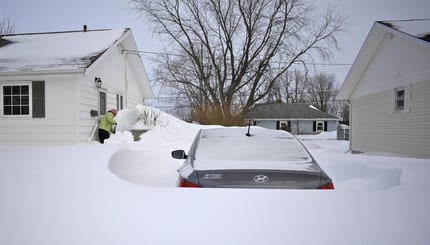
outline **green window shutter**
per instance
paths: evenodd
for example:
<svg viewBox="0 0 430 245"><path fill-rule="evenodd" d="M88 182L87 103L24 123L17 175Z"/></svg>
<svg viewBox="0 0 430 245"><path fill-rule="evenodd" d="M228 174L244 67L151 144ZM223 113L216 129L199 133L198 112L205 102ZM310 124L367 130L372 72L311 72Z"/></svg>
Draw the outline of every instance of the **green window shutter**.
<svg viewBox="0 0 430 245"><path fill-rule="evenodd" d="M32 104L33 112L33 118L44 118L45 116L45 81L33 81L32 84L32 100L33 106Z"/></svg>

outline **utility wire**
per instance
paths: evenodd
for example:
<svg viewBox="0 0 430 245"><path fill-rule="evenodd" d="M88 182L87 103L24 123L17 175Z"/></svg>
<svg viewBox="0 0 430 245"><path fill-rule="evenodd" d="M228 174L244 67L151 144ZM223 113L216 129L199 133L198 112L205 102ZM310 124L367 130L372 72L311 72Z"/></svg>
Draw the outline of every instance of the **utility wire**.
<svg viewBox="0 0 430 245"><path fill-rule="evenodd" d="M123 51L136 53L140 53L154 55L168 55L179 56L183 56L185 55L173 54L158 52L150 51L132 50L126 50L124 49ZM321 66L350 66L353 64L345 63L305 63L307 64ZM274 62L277 63L283 63L281 62Z"/></svg>

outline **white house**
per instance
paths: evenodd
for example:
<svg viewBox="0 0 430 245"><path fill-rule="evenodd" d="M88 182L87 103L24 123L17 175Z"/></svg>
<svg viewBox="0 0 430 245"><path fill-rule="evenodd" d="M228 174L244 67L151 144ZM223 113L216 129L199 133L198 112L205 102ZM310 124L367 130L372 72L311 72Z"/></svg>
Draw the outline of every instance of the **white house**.
<svg viewBox="0 0 430 245"><path fill-rule="evenodd" d="M430 37L430 20L411 20L405 21L375 22L349 72L337 96L337 100L349 100L351 112L350 117L350 143L352 152L390 152L396 154L414 157L430 158Z"/></svg>
<svg viewBox="0 0 430 245"><path fill-rule="evenodd" d="M336 130L339 118L322 111L306 103L292 103L288 104L284 103L275 103L271 104L264 104L258 105L250 110L245 116L245 122L251 121L253 125L270 129L285 130L297 135L302 134L315 134L327 131L332 131Z"/></svg>
<svg viewBox="0 0 430 245"><path fill-rule="evenodd" d="M153 93L143 64L130 29L87 30L85 25L84 30L80 31L23 34L5 35L0 35L0 93L1 97L0 106L0 144L75 144L87 141L96 125L100 116L105 114L111 108L121 109L143 103L144 99L153 97Z"/></svg>

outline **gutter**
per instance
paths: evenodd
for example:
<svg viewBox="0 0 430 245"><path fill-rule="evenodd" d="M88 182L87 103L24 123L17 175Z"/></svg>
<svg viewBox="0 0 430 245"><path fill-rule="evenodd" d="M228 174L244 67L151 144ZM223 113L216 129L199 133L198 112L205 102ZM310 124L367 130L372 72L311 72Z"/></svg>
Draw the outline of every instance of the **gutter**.
<svg viewBox="0 0 430 245"><path fill-rule="evenodd" d="M10 71L0 72L0 76L17 76L36 75L53 75L72 74L83 74L85 71L84 67L79 69L69 69L49 70L26 70L14 71Z"/></svg>

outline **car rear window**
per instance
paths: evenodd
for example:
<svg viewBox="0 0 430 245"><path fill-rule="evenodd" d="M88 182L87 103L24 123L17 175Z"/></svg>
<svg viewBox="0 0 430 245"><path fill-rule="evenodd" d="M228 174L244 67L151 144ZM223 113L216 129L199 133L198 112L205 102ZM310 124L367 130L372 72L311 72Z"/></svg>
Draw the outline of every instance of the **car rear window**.
<svg viewBox="0 0 430 245"><path fill-rule="evenodd" d="M299 142L294 138L290 136L282 137L275 137L253 136L249 137L243 136L224 136L220 135L216 137L206 137L203 135L198 144L195 156L196 160L209 161L235 161L258 162L308 162L312 160L309 154Z"/></svg>

